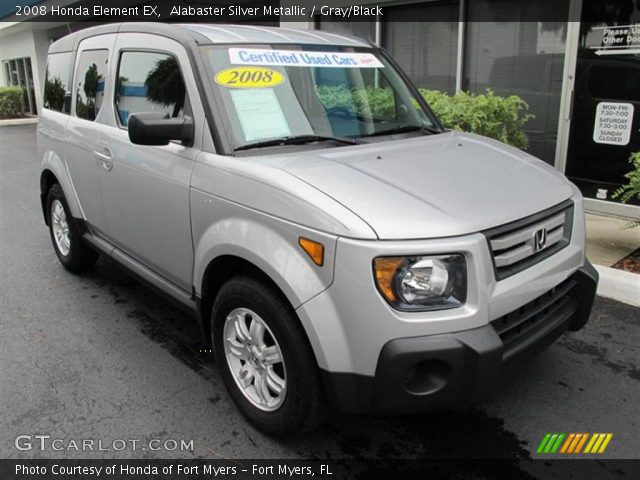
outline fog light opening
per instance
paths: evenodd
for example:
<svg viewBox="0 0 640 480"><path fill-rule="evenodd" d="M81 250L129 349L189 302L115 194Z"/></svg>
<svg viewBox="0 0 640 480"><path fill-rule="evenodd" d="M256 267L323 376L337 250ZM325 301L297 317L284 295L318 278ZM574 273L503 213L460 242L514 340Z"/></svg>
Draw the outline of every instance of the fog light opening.
<svg viewBox="0 0 640 480"><path fill-rule="evenodd" d="M448 364L440 360L434 359L426 360L414 365L408 369L403 377L403 386L408 393L415 395L426 395L435 393L445 387L451 376L451 369Z"/></svg>

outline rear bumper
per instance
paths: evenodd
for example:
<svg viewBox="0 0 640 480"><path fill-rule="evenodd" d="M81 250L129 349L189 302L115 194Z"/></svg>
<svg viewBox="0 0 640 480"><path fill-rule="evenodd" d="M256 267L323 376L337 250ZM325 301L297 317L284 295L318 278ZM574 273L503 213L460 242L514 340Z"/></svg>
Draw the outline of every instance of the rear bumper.
<svg viewBox="0 0 640 480"><path fill-rule="evenodd" d="M337 410L351 413L392 414L444 409L464 409L485 398L494 390L504 368L511 364L528 359L548 346L567 330L580 330L588 320L594 301L598 277L594 268L588 263L560 285L521 308L482 327L454 333L396 339L387 343L381 351L374 376L323 371L325 387L330 400Z"/></svg>

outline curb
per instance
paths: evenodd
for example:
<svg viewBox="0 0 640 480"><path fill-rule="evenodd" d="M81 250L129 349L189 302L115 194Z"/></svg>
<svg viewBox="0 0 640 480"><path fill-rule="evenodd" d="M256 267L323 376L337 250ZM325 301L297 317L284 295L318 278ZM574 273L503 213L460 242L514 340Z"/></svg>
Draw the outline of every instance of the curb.
<svg viewBox="0 0 640 480"><path fill-rule="evenodd" d="M37 124L38 122L38 117L29 117L31 118L10 119L0 120L0 127L3 126L9 126L24 125Z"/></svg>
<svg viewBox="0 0 640 480"><path fill-rule="evenodd" d="M608 298L640 308L640 274L598 265L594 265L600 276L597 291L597 295Z"/></svg>

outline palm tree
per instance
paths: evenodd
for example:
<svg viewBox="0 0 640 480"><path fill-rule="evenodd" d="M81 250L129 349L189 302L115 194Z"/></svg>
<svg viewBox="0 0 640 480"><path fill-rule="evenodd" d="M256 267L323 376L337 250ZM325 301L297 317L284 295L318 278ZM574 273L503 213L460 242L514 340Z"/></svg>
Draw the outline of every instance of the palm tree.
<svg viewBox="0 0 640 480"><path fill-rule="evenodd" d="M150 72L145 81L145 85L148 89L147 96L151 101L162 104L166 106L174 105L172 117L176 117L183 108L185 99L185 87L178 64L176 59L172 57L157 61L155 68Z"/></svg>

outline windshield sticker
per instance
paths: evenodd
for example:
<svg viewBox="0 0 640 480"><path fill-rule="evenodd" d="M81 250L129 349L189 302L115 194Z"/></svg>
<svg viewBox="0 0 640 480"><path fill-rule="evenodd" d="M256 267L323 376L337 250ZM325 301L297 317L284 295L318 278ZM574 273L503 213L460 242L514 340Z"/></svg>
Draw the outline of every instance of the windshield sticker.
<svg viewBox="0 0 640 480"><path fill-rule="evenodd" d="M318 67L341 68L384 68L383 64L372 53L351 53L306 51L276 50L241 48L229 48L229 54L231 64L251 65Z"/></svg>
<svg viewBox="0 0 640 480"><path fill-rule="evenodd" d="M216 74L214 80L220 85L231 88L270 88L281 84L285 81L285 77L279 72L270 68L254 67L234 67L223 70Z"/></svg>
<svg viewBox="0 0 640 480"><path fill-rule="evenodd" d="M291 131L274 90L269 88L248 90L236 89L230 91L231 96L246 142L258 140L291 136Z"/></svg>

